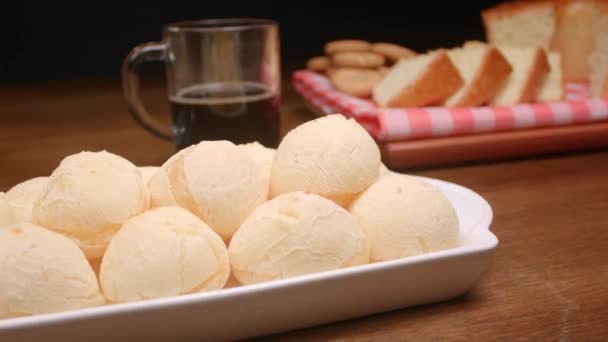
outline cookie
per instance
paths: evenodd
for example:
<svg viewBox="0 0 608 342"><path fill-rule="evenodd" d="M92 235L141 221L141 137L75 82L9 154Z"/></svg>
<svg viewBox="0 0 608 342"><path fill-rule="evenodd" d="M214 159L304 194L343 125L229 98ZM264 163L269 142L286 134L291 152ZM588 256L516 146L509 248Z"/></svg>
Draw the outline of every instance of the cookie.
<svg viewBox="0 0 608 342"><path fill-rule="evenodd" d="M333 55L332 60L333 65L340 67L365 68L377 68L385 64L385 56L372 52L341 52Z"/></svg>
<svg viewBox="0 0 608 342"><path fill-rule="evenodd" d="M339 68L333 70L330 76L330 80L336 89L347 94L359 97L367 97L371 96L373 88L384 78L377 70L371 69Z"/></svg>
<svg viewBox="0 0 608 342"><path fill-rule="evenodd" d="M331 78L332 74L337 70L338 70L340 69L336 67L330 64L330 65L327 70L326 74Z"/></svg>
<svg viewBox="0 0 608 342"><path fill-rule="evenodd" d="M329 42L325 44L324 48L325 54L331 55L340 52L350 52L371 51L371 45L369 42L362 40L346 39L348 40L338 40Z"/></svg>
<svg viewBox="0 0 608 342"><path fill-rule="evenodd" d="M392 62L395 62L402 58L407 58L415 56L417 53L414 51L405 47L396 44L380 42L372 44L371 48L373 52L380 54L384 56Z"/></svg>
<svg viewBox="0 0 608 342"><path fill-rule="evenodd" d="M317 72L325 72L330 66L330 60L328 57L324 56L318 56L312 58L307 61L307 69Z"/></svg>

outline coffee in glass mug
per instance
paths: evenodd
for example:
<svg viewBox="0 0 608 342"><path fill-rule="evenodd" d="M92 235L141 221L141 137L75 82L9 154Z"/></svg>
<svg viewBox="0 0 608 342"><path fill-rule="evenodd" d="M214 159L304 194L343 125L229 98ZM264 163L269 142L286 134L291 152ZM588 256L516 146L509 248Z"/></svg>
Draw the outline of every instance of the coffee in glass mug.
<svg viewBox="0 0 608 342"><path fill-rule="evenodd" d="M275 146L278 138L279 95L260 83L247 82L202 84L183 89L175 96L170 97L172 113L172 119L178 147L182 148L195 141L206 140L229 140L235 143L242 143L257 141L266 146Z"/></svg>
<svg viewBox="0 0 608 342"><path fill-rule="evenodd" d="M179 150L202 140L229 140L236 144L257 141L268 147L276 147L279 140L279 131L281 88L280 61L278 26L275 22L263 19L217 19L182 22L167 25L163 30L163 38L161 42L143 44L133 49L123 63L123 86L130 111L138 122L156 135L173 140ZM171 104L172 124L170 128L165 127L150 117L139 96L137 65L149 60L164 61L166 71L168 98Z"/></svg>

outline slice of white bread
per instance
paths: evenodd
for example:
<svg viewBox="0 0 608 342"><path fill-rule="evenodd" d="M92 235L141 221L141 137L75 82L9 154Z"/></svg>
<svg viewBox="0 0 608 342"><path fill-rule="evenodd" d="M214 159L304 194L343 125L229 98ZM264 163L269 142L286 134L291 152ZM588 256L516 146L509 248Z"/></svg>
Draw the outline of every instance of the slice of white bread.
<svg viewBox="0 0 608 342"><path fill-rule="evenodd" d="M592 97L599 98L599 97L608 98L608 2L602 1L598 1L594 10L592 23L594 35L594 49L590 58L589 57L590 73L589 78Z"/></svg>
<svg viewBox="0 0 608 342"><path fill-rule="evenodd" d="M459 89L465 82L443 48L398 61L379 84L373 89L373 100L382 107L416 107L441 103Z"/></svg>
<svg viewBox="0 0 608 342"><path fill-rule="evenodd" d="M534 47L538 46L546 49L550 48L555 30L556 20L556 7L553 1L506 1L498 5L482 10L481 15L485 30L486 36L486 40L493 45L501 45L521 47Z"/></svg>
<svg viewBox="0 0 608 342"><path fill-rule="evenodd" d="M444 105L450 107L454 107L477 106L486 103L496 95L512 71L511 65L497 48L491 45L490 44L466 44L462 47L459 47L448 50L448 55L450 59L457 68L465 81L465 85L445 101Z"/></svg>
<svg viewBox="0 0 608 342"><path fill-rule="evenodd" d="M560 51L562 61L563 75L564 81L581 82L587 82L590 71L590 68L588 63L588 59L593 49L593 36L592 21L594 9L594 1L590 0L575 0L573 1L559 1L557 9L557 18L556 29L552 45L552 50Z"/></svg>
<svg viewBox="0 0 608 342"><path fill-rule="evenodd" d="M537 94L536 99L537 102L552 102L564 100L564 83L562 73L562 60L560 52L548 52L547 56L550 67L550 72L541 86Z"/></svg>
<svg viewBox="0 0 608 342"><path fill-rule="evenodd" d="M548 60L545 51L539 47L526 48L509 46L497 46L513 68L512 72L495 97L490 100L490 105L512 105L522 103L531 103L535 101L537 93L548 75L550 68ZM469 42L466 44L481 44L476 42Z"/></svg>

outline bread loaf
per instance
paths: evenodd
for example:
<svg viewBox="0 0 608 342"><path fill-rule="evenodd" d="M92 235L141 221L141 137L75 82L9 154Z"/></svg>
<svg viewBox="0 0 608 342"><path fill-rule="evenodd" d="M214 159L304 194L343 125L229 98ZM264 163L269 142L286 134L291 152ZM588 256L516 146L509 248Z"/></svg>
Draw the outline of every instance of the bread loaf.
<svg viewBox="0 0 608 342"><path fill-rule="evenodd" d="M527 48L507 46L498 46L501 52L513 67L513 71L497 95L490 102L491 105L512 105L522 103L531 103L535 101L538 92L549 72L550 68L546 54L541 47Z"/></svg>
<svg viewBox="0 0 608 342"><path fill-rule="evenodd" d="M588 63L588 59L593 49L592 17L594 9L594 1L575 0L577 1L559 1L556 29L552 45L552 49L561 53L561 58L564 80L574 82L587 82L590 71Z"/></svg>
<svg viewBox="0 0 608 342"><path fill-rule="evenodd" d="M556 24L556 7L554 3L550 1L514 1L512 2L504 2L496 6L481 11L482 20L485 28L486 38L489 43L496 45L524 47L541 47L549 50L554 35Z"/></svg>
<svg viewBox="0 0 608 342"><path fill-rule="evenodd" d="M449 98L445 102L444 106L454 107L477 106L486 103L496 95L512 71L511 65L497 48L491 45L485 44L465 44L465 46L451 49L448 52L448 56L457 68L465 81L465 85Z"/></svg>
<svg viewBox="0 0 608 342"><path fill-rule="evenodd" d="M459 89L465 83L460 74L448 56L445 50L441 49L401 60L393 66L384 79L377 84L373 91L373 100L383 107L415 107L442 103Z"/></svg>
<svg viewBox="0 0 608 342"><path fill-rule="evenodd" d="M562 60L560 52L549 52L547 55L550 67L550 71L544 82L541 85L536 97L536 102L552 102L564 100L564 84L562 72Z"/></svg>
<svg viewBox="0 0 608 342"><path fill-rule="evenodd" d="M606 50L602 47L608 33L602 23L602 17L606 16L605 9L608 5L608 0L532 0L528 1L506 1L496 6L480 11L488 42L498 45L524 47L541 47L548 51L555 51L561 53L562 77L564 82L590 82L593 96L600 96L603 90L604 84L608 78Z"/></svg>
<svg viewBox="0 0 608 342"><path fill-rule="evenodd" d="M595 6L592 21L594 40L594 49L589 60L590 66L590 74L589 78L591 89L591 93L593 97L603 97L608 98L608 2L602 2L598 1Z"/></svg>

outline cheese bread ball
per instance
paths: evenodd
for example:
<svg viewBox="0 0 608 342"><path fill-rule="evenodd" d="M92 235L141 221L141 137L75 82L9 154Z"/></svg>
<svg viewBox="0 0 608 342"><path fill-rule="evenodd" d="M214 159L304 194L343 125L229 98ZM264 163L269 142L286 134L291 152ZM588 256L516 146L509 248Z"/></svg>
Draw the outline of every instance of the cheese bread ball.
<svg viewBox="0 0 608 342"><path fill-rule="evenodd" d="M454 208L449 200L434 185L414 177L400 174L394 174L383 177L371 186L352 203L350 211L366 231L370 241L372 261L385 261L453 248L458 246L459 232L459 221Z"/></svg>
<svg viewBox="0 0 608 342"><path fill-rule="evenodd" d="M327 116L307 122L295 128L284 137L277 150L271 173L271 197L294 191L302 191L314 193L330 199L343 206L348 205L356 195L373 183L379 177L380 163L380 150L372 138L365 129L352 119L347 119L339 114Z"/></svg>
<svg viewBox="0 0 608 342"><path fill-rule="evenodd" d="M34 223L65 235L74 240L83 250L86 256L91 259L101 257L113 235L126 220L148 209L149 205L149 197L140 172L131 162L117 155L105 151L95 152L84 151L64 158L51 175L46 189L33 206Z"/></svg>
<svg viewBox="0 0 608 342"><path fill-rule="evenodd" d="M33 222L32 212L33 204L41 195L48 183L48 177L36 177L20 183L12 187L6 194L6 199L11 206L14 217L17 222Z"/></svg>
<svg viewBox="0 0 608 342"><path fill-rule="evenodd" d="M270 185L270 176L274 157L276 153L276 149L270 148L264 146L258 142L251 142L253 143L241 144L237 146L247 153L261 168L262 176L267 184Z"/></svg>
<svg viewBox="0 0 608 342"><path fill-rule="evenodd" d="M127 221L112 240L102 260L100 268L100 281L105 297L112 302L125 302L179 295L183 294L221 289L226 283L230 274L230 269L226 245L219 236L207 225L193 214L180 207L174 206L152 209Z"/></svg>
<svg viewBox="0 0 608 342"><path fill-rule="evenodd" d="M230 242L229 251L233 274L241 284L250 284L284 278L364 264L369 261L369 247L363 229L347 211L333 202L318 195L301 192L293 192L281 195L261 205L245 220Z"/></svg>
<svg viewBox="0 0 608 342"><path fill-rule="evenodd" d="M160 168L161 167L155 166L139 166L138 168L142 175L143 180L145 185L146 184L147 184L154 175Z"/></svg>
<svg viewBox="0 0 608 342"><path fill-rule="evenodd" d="M155 205L165 206L176 204L192 212L204 221L224 239L229 239L243 221L253 210L267 199L268 189L258 165L245 152L229 141L203 141L170 159L166 163L151 181L152 188L161 190L153 192L161 195L156 195Z"/></svg>
<svg viewBox="0 0 608 342"><path fill-rule="evenodd" d="M169 166L173 164L176 160L180 158L185 154L192 150L195 146L193 145L179 151L173 155L155 172L147 183L147 187L150 195L150 207L153 208L172 205L177 205L177 202L174 197L170 188L170 185L168 173Z"/></svg>
<svg viewBox="0 0 608 342"><path fill-rule="evenodd" d="M7 225L15 222L15 218L11 208L7 200L6 199L5 193L1 192L0 193L0 226Z"/></svg>
<svg viewBox="0 0 608 342"><path fill-rule="evenodd" d="M0 318L32 315L65 311L97 306L105 304L105 300L100 291L96 276L83 253L73 241L62 235L27 222L22 222L0 228Z"/></svg>

